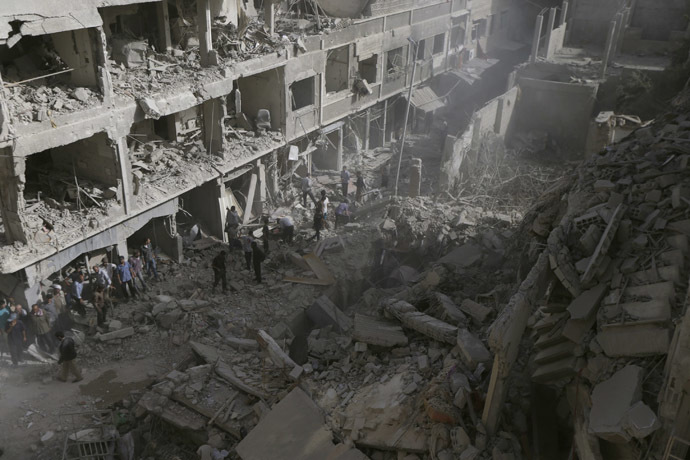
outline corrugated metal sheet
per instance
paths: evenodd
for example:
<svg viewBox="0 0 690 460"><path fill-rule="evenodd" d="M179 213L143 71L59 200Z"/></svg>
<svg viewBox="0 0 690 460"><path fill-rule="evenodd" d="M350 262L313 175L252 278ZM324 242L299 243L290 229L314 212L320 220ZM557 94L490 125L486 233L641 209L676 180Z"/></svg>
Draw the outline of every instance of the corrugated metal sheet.
<svg viewBox="0 0 690 460"><path fill-rule="evenodd" d="M441 98L429 87L421 87L413 90L411 100L411 104L416 108L425 112L434 112L439 109L443 108L445 104Z"/></svg>

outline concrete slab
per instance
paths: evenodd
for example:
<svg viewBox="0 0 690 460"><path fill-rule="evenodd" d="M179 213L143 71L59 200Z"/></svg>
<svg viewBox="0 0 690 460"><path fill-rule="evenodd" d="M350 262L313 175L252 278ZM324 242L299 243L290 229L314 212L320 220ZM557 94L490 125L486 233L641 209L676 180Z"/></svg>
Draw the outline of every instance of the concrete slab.
<svg viewBox="0 0 690 460"><path fill-rule="evenodd" d="M455 344L458 328L424 313L417 311L415 307L406 302L393 299L388 299L382 303L386 311L396 318L406 327L410 328L441 342Z"/></svg>
<svg viewBox="0 0 690 460"><path fill-rule="evenodd" d="M442 319L450 322L456 325L463 325L467 323L467 318L460 308L451 298L444 294L435 291L432 295L433 308L435 309L434 314L438 311L438 316Z"/></svg>
<svg viewBox="0 0 690 460"><path fill-rule="evenodd" d="M125 338L134 335L134 331L133 327L129 327L107 333L98 335L99 340L104 342L111 340Z"/></svg>
<svg viewBox="0 0 690 460"><path fill-rule="evenodd" d="M636 286L630 286L625 289L623 296L625 298L638 298L661 299L666 299L673 305L675 301L675 289L672 282L666 282Z"/></svg>
<svg viewBox="0 0 690 460"><path fill-rule="evenodd" d="M570 304L567 309L572 319L581 320L587 319L596 313L601 301L608 289L605 283L601 283L595 287L584 292L574 299Z"/></svg>
<svg viewBox="0 0 690 460"><path fill-rule="evenodd" d="M625 430L623 426L624 417L633 404L641 399L642 391L642 385L643 369L637 366L629 365L618 371L609 379L597 385L591 394L592 404L590 415L589 431L600 438L616 443L626 442L630 441L630 436Z"/></svg>
<svg viewBox="0 0 690 460"><path fill-rule="evenodd" d="M473 369L480 363L491 361L491 355L490 353L481 341L468 330L463 328L459 328L457 336L457 344L461 352L463 359L468 366Z"/></svg>
<svg viewBox="0 0 690 460"><path fill-rule="evenodd" d="M651 321L653 322L633 322L629 323L605 325L597 336L597 340L603 349L605 354L610 357L640 357L667 354L670 344L670 331L666 325Z"/></svg>
<svg viewBox="0 0 690 460"><path fill-rule="evenodd" d="M440 263L462 268L469 267L482 258L482 252L481 248L470 243L463 244L464 245L454 249L439 260Z"/></svg>
<svg viewBox="0 0 690 460"><path fill-rule="evenodd" d="M566 358L574 356L575 345L568 340L542 350L537 353L534 358L535 363L540 365Z"/></svg>
<svg viewBox="0 0 690 460"><path fill-rule="evenodd" d="M626 303L619 305L620 309L627 314L635 318L643 320L667 320L671 318L671 307L667 299L657 299L646 302L636 302Z"/></svg>
<svg viewBox="0 0 690 460"><path fill-rule="evenodd" d="M562 332L562 336L575 343L576 344L580 344L586 335L594 325L596 321L596 315L592 315L589 319L568 319Z"/></svg>
<svg viewBox="0 0 690 460"><path fill-rule="evenodd" d="M576 374L578 365L578 358L571 356L563 359L539 366L532 375L532 381L539 383L545 383L574 375Z"/></svg>
<svg viewBox="0 0 690 460"><path fill-rule="evenodd" d="M387 347L406 346L408 343L408 339L400 326L388 321L359 314L355 314L354 322L353 339L367 344Z"/></svg>
<svg viewBox="0 0 690 460"><path fill-rule="evenodd" d="M236 447L237 454L244 460L291 460L296 459L313 460L334 459L363 460L368 457L355 449L349 449L345 450L333 444L331 432L327 428L321 410L300 388L295 388L272 409Z"/></svg>
<svg viewBox="0 0 690 460"><path fill-rule="evenodd" d="M464 299L459 308L465 313L472 317L476 321L481 324L486 321L487 317L493 313L493 310L469 299Z"/></svg>
<svg viewBox="0 0 690 460"><path fill-rule="evenodd" d="M352 320L341 311L328 297L324 295L316 299L312 305L306 311L308 318L320 328L332 325L334 329L340 332L344 332L350 330L352 327Z"/></svg>
<svg viewBox="0 0 690 460"><path fill-rule="evenodd" d="M655 283L659 281L670 281L680 285L681 279L680 268L676 265L671 265L669 266L659 267L655 270L652 269L640 271L629 274L629 279L632 286L641 285L645 285Z"/></svg>

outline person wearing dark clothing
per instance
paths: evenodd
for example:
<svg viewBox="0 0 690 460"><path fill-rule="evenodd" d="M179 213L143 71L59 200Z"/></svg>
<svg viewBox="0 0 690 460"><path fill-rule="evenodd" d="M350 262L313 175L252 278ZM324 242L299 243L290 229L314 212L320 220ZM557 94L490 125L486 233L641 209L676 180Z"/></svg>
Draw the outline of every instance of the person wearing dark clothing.
<svg viewBox="0 0 690 460"><path fill-rule="evenodd" d="M382 167L381 172L381 188L384 189L388 187L390 171L390 165L391 164L387 163Z"/></svg>
<svg viewBox="0 0 690 460"><path fill-rule="evenodd" d="M73 320L67 306L67 301L60 285L56 284L53 287L54 293L53 300L57 314L57 321L55 325L56 330L70 330L73 324Z"/></svg>
<svg viewBox="0 0 690 460"><path fill-rule="evenodd" d="M269 252L269 236L270 232L268 224L269 222L268 217L264 217L264 223L262 229L262 233L263 251L266 256Z"/></svg>
<svg viewBox="0 0 690 460"><path fill-rule="evenodd" d="M234 205L229 209L227 209L226 216L225 231L228 237L229 244L237 238L238 231L240 223L240 218Z"/></svg>
<svg viewBox="0 0 690 460"><path fill-rule="evenodd" d="M94 293L93 297L92 302L97 312L97 326L103 326L106 320L107 307L105 300L105 291L103 286L99 285Z"/></svg>
<svg viewBox="0 0 690 460"><path fill-rule="evenodd" d="M55 347L51 333L51 328L47 314L36 304L34 304L30 315L34 331L39 348L50 354L54 353Z"/></svg>
<svg viewBox="0 0 690 460"><path fill-rule="evenodd" d="M253 238L248 234L241 236L242 246L245 258L247 270L251 270L252 254L252 248Z"/></svg>
<svg viewBox="0 0 690 460"><path fill-rule="evenodd" d="M313 226L314 231L315 229L315 235L310 239L315 239L320 242L320 233L323 226L323 212L321 206L317 206L314 213Z"/></svg>
<svg viewBox="0 0 690 460"><path fill-rule="evenodd" d="M355 201L357 202L361 202L363 192L366 186L364 179L361 172L357 172L356 187L356 196Z"/></svg>
<svg viewBox="0 0 690 460"><path fill-rule="evenodd" d="M58 362L61 366L61 372L57 379L66 382L70 372L73 374L75 378L72 382L80 382L83 378L81 372L75 362L77 356L75 342L71 337L66 337L62 331L58 331L55 335L59 342L59 358Z"/></svg>
<svg viewBox="0 0 690 460"><path fill-rule="evenodd" d="M24 345L27 341L26 329L23 323L19 321L16 314L12 314L9 319L6 331L9 349L13 366L17 366L19 362L23 361L23 351Z"/></svg>
<svg viewBox="0 0 690 460"><path fill-rule="evenodd" d="M281 229L282 238L285 243L290 244L292 243L294 235L294 224L291 218L287 216L283 216L285 217L278 218L277 222Z"/></svg>
<svg viewBox="0 0 690 460"><path fill-rule="evenodd" d="M259 248L257 243L254 240L251 244L252 248L252 261L255 274L255 279L258 283L262 283L261 270L261 264L265 259L265 255L263 251Z"/></svg>
<svg viewBox="0 0 690 460"><path fill-rule="evenodd" d="M226 264L225 257L226 259L226 251L222 251L212 260L212 267L214 274L214 285L213 283L212 293L214 293L217 285L222 281L222 289L224 293L227 291Z"/></svg>

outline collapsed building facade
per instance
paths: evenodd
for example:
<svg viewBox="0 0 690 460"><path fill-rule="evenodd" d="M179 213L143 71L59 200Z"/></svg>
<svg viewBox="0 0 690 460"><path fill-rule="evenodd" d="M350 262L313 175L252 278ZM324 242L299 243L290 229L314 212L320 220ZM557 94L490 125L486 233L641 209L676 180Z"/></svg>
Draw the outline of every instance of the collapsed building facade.
<svg viewBox="0 0 690 460"><path fill-rule="evenodd" d="M415 234L415 255L444 250L423 274L394 271L406 287L393 292L359 279L353 290L366 291L349 312L346 291L329 298L318 290L290 290L289 298L310 297L297 316L286 313L275 326L241 338L238 327L217 329L217 337L204 335L201 314L215 308L194 283L175 272L184 301L161 294L133 326L120 325L97 337L98 343L116 343L157 326L174 345L188 345L195 354L131 401L138 419L149 414L208 443L213 429L232 439L239 459L307 458L311 439L318 439L310 458L530 458L554 459L685 458L688 449L686 381L687 220L687 115L679 110L653 125L641 110L637 116L619 111L631 97L614 89L630 80L659 81L689 27L681 5L640 0L627 2L565 1L547 9L504 0L402 1L264 3L206 0L186 1L74 0L59 6L36 2L0 7L0 207L0 294L31 304L69 266L111 260L151 237L172 262L189 258L190 243L201 233L223 241L226 208L237 206L246 225L295 198L292 178L382 163L376 151L399 139L410 97L410 128L422 132L447 103L446 127L436 127L444 136L428 199L376 201L364 216L385 214L375 233L354 241L367 249L382 232L396 242L395 251L407 251L404 234ZM524 216L489 211L460 198L476 176L476 166L509 150L532 156L589 160L573 175L554 183ZM355 265L328 258L329 250L346 251L343 239L335 238L290 262L317 277L311 284L329 286ZM420 195L421 164L411 160L401 195ZM524 235L519 271L501 252ZM317 360L294 361L300 341ZM454 215L429 226L429 208ZM277 368L267 383L260 349ZM188 316L198 322L191 333L175 324ZM202 389L214 393L208 408L195 399ZM284 282L305 283L290 270L283 270ZM251 418L253 430L245 435L238 427ZM432 202L443 195L458 198L445 205ZM520 232L510 227L523 217Z"/></svg>

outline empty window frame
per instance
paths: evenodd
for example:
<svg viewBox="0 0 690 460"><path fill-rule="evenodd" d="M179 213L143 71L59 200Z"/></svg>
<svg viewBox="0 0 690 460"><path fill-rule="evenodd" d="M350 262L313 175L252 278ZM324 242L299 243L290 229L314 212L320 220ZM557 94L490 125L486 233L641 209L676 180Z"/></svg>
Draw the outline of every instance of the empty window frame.
<svg viewBox="0 0 690 460"><path fill-rule="evenodd" d="M327 51L327 58L325 76L326 92L328 93L341 91L349 88L349 46L344 46L339 48Z"/></svg>
<svg viewBox="0 0 690 460"><path fill-rule="evenodd" d="M292 107L293 112L294 111L314 104L315 95L314 88L314 76L312 76L292 83L289 88Z"/></svg>
<svg viewBox="0 0 690 460"><path fill-rule="evenodd" d="M399 47L391 50L387 52L387 73L390 75L395 74L404 70L403 47Z"/></svg>
<svg viewBox="0 0 690 460"><path fill-rule="evenodd" d="M445 50L445 39L446 35L447 34L443 33L434 36L433 46L433 50L432 54L435 55L442 54Z"/></svg>
<svg viewBox="0 0 690 460"><path fill-rule="evenodd" d="M375 83L377 80L378 71L377 73L378 55L373 55L370 57L359 61L358 66L358 70L360 78L364 79L369 83Z"/></svg>

